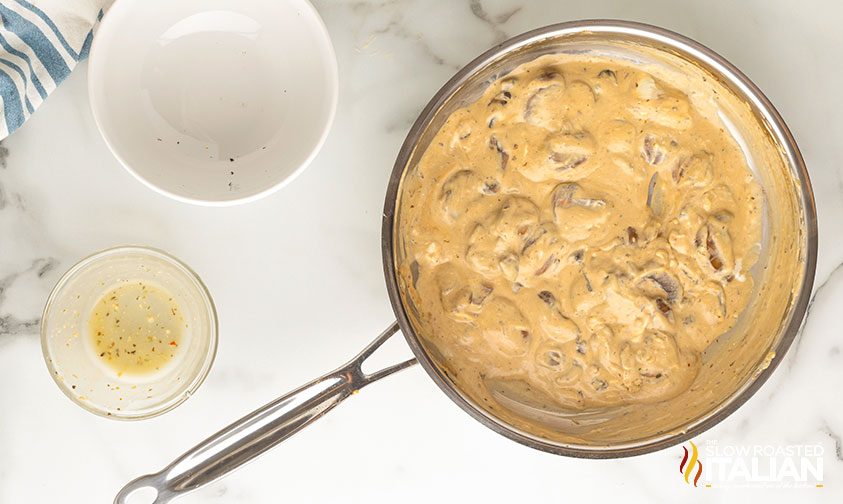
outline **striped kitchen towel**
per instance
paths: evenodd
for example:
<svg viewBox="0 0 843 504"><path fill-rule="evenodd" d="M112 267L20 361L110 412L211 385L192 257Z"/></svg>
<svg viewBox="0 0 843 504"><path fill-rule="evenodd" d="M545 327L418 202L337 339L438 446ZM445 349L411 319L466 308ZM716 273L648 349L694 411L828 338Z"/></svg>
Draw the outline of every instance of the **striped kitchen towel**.
<svg viewBox="0 0 843 504"><path fill-rule="evenodd" d="M93 37L93 28L102 16L103 10L112 0L0 0L0 139L4 138L21 126L49 95L69 74L78 62L87 57Z"/></svg>

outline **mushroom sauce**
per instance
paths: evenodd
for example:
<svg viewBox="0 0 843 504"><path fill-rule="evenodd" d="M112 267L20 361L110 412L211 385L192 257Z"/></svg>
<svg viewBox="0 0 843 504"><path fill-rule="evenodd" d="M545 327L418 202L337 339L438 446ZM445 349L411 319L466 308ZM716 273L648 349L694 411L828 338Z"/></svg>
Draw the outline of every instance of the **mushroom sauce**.
<svg viewBox="0 0 843 504"><path fill-rule="evenodd" d="M434 137L415 170L403 182L399 231L405 254L397 266L419 316L425 338L435 345L454 381L477 400L486 396L486 380L519 381L563 408L580 409L666 400L689 388L699 370L701 353L719 336L733 326L749 300L754 285L748 271L757 259L761 230L761 192L738 145L715 117L701 112L685 92L626 62L548 55L525 64L493 83L479 100L453 113Z"/></svg>

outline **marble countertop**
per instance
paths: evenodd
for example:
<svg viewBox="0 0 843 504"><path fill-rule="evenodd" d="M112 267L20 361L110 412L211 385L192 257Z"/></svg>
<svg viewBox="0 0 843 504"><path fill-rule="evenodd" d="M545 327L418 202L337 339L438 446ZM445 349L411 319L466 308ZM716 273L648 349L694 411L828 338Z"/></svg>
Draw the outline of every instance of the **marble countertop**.
<svg viewBox="0 0 843 504"><path fill-rule="evenodd" d="M815 293L804 328L782 366L748 403L696 441L735 445L821 445L824 488L692 488L675 474L683 453L680 446L632 459L597 461L556 457L520 446L481 426L445 397L419 367L376 384L247 467L179 502L189 503L490 501L565 502L622 500L637 502L755 499L773 502L843 500L843 398L843 342L838 315L843 299L843 92L843 71L838 60L843 41L843 5L832 0L592 1L319 1L315 3L333 37L340 70L340 102L336 122L322 152L298 180L270 198L235 208L201 208L171 201L138 184L110 155L93 124L86 92L86 67L83 63L27 124L0 147L0 502L104 503L129 479L160 468L216 429L351 357L393 320L382 276L380 244L381 209L389 171L410 124L433 93L460 67L496 42L532 28L567 20L603 17L644 21L679 31L713 48L737 65L767 93L792 128L808 164L818 203L820 244ZM68 266L92 251L129 242L164 248L192 265L206 281L220 310L220 346L215 366L197 394L176 410L154 419L126 424L93 416L66 400L46 372L37 335L40 311L51 288ZM397 338L386 352L396 359L410 352Z"/></svg>

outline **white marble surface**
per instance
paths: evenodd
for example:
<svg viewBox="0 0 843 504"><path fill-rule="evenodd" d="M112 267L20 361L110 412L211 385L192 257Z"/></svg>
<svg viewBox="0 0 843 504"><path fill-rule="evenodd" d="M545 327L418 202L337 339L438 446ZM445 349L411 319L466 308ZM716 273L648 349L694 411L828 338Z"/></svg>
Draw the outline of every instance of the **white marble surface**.
<svg viewBox="0 0 843 504"><path fill-rule="evenodd" d="M642 457L611 461L576 460L539 453L504 439L478 424L442 395L419 367L374 385L248 467L184 499L183 503L516 501L521 502L601 502L618 499L637 502L765 499L772 502L843 500L843 464L841 460L843 360L839 312L843 297L843 119L843 69L839 64L843 6L834 0L611 1L320 1L316 3L334 39L342 84L337 122L321 154L301 177L275 196L247 206L219 209L194 207L164 199L132 179L109 154L93 125L86 94L86 65L82 65L22 130L3 142L0 169L0 503L105 503L128 479L160 467L217 428L351 356L393 320L381 272L380 216L388 173L409 125L432 94L462 65L494 43L528 29L569 19L607 17L646 21L682 32L712 47L743 69L771 98L794 131L810 169L819 208L820 246L815 298L803 332L785 362L761 391L735 414L700 438L739 445L818 443L824 447L824 489L691 489L675 474L682 452L678 447ZM96 417L70 403L50 380L42 360L37 331L41 307L56 279L76 260L94 250L123 243L142 243L166 249L191 264L206 279L220 309L221 339L215 368L196 395L174 411L152 420L125 424ZM398 340L390 350L396 357L410 353Z"/></svg>

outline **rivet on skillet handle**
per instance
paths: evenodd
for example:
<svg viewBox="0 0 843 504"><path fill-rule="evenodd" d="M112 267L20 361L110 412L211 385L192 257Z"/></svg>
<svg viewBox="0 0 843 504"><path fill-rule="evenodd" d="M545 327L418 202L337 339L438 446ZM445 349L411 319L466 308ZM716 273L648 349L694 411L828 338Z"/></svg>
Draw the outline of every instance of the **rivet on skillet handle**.
<svg viewBox="0 0 843 504"><path fill-rule="evenodd" d="M417 359L410 359L369 374L362 372L362 365L386 340L398 331L399 325L395 322L349 362L336 370L310 382L268 404L226 427L184 454L160 472L139 477L122 488L115 498L114 504L129 504L128 497L134 492L143 488L151 488L158 492L152 504L162 504L214 481L253 459L292 435L322 416L349 396L370 383L415 364Z"/></svg>

